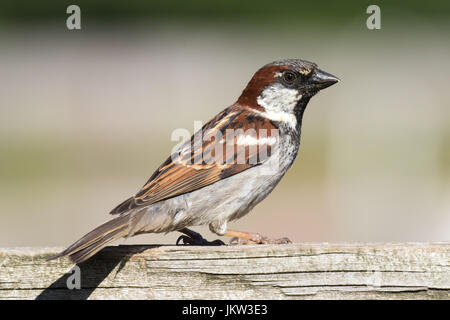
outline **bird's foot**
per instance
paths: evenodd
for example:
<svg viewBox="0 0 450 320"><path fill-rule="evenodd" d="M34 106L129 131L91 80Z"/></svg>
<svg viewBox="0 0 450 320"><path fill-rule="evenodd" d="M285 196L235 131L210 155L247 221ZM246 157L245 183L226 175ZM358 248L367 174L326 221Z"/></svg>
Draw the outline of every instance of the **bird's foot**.
<svg viewBox="0 0 450 320"><path fill-rule="evenodd" d="M209 241L204 238L198 233L192 230L185 228L184 229L179 231L184 233L187 235L182 235L177 239L176 244L177 245L193 245L212 246L217 246L224 245L226 244L222 241L218 239L213 241Z"/></svg>
<svg viewBox="0 0 450 320"><path fill-rule="evenodd" d="M190 237L185 235L181 235L176 241L176 245L193 245L212 246L217 246L224 245L226 244L222 241L218 239L213 241L209 241L203 238L203 237L199 239Z"/></svg>
<svg viewBox="0 0 450 320"><path fill-rule="evenodd" d="M235 245L258 244L285 244L292 243L292 241L286 237L281 238L277 239L272 239L261 235L257 233L252 233L236 231L230 231L226 234L233 237L230 241L229 245Z"/></svg>

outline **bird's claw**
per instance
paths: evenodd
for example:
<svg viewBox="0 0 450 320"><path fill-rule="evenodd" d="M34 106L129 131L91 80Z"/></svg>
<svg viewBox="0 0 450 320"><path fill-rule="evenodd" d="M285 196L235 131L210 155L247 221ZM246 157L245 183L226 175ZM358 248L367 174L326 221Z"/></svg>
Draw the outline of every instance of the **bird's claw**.
<svg viewBox="0 0 450 320"><path fill-rule="evenodd" d="M176 245L193 245L214 246L219 246L224 245L226 244L222 241L218 239L213 241L209 241L202 237L197 238L193 238L186 235L182 235L176 240ZM179 242L183 241L182 242L182 243Z"/></svg>

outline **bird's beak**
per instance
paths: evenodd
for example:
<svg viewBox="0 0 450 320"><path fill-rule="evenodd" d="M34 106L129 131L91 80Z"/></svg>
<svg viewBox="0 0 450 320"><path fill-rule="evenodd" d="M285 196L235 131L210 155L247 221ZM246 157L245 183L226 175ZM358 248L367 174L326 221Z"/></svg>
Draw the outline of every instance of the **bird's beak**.
<svg viewBox="0 0 450 320"><path fill-rule="evenodd" d="M314 74L311 79L311 83L313 84L320 90L324 89L340 81L340 79L333 75L323 71L319 69L316 69Z"/></svg>

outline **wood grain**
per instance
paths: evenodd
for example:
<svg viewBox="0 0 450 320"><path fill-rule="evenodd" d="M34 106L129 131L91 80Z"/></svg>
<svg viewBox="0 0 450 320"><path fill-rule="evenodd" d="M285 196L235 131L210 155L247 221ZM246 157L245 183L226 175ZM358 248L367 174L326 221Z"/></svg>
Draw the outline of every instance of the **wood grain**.
<svg viewBox="0 0 450 320"><path fill-rule="evenodd" d="M67 259L46 262L47 258L58 252L62 248L0 248L0 299L301 299L450 299L450 243L301 243L303 244L206 247L190 246L115 246L106 248L93 258L79 265L81 276L81 289L67 290L68 272L73 266Z"/></svg>

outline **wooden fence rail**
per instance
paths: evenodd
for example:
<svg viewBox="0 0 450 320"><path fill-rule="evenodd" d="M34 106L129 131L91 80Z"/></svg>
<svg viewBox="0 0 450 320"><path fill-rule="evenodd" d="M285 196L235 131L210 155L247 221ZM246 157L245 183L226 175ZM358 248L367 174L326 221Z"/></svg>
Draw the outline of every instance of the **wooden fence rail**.
<svg viewBox="0 0 450 320"><path fill-rule="evenodd" d="M188 246L115 246L106 248L93 258L75 267L66 259L47 262L47 259L62 248L0 248L0 299L206 299L450 299L450 243L349 243L339 244L317 243L284 245L259 245L208 247Z"/></svg>

